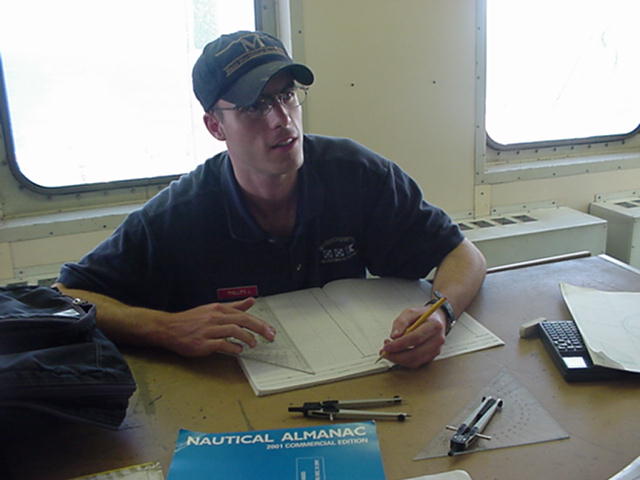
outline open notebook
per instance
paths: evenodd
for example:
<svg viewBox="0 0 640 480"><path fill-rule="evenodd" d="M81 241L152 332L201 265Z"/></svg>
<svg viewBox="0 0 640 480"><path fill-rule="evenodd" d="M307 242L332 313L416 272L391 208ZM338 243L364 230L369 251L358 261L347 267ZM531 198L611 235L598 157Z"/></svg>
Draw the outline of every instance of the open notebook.
<svg viewBox="0 0 640 480"><path fill-rule="evenodd" d="M430 296L431 285L427 282L390 278L373 278L369 279L342 279L331 282L323 287L301 290L259 298L250 312L275 326L278 333L274 343L261 342L255 349L246 348L238 359L255 393L259 396L382 371L389 369L393 364L385 360L375 363L384 340L389 335L392 322L402 310L408 307L422 305ZM501 340L465 312L450 333L438 359L504 344Z"/></svg>

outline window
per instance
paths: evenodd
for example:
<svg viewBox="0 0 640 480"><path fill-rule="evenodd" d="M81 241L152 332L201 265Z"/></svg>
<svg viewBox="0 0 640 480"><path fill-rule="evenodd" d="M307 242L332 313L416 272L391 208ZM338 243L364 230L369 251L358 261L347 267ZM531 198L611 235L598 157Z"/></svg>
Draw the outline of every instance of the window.
<svg viewBox="0 0 640 480"><path fill-rule="evenodd" d="M256 29L254 0L3 0L0 10L0 51L8 115L4 112L5 135L5 144L13 143L13 152L7 152L9 159L32 187L58 189L63 187L129 180L182 174L223 149L225 145L208 134L202 122L202 110L191 89L191 68L204 45L222 33L243 29Z"/></svg>
<svg viewBox="0 0 640 480"><path fill-rule="evenodd" d="M640 95L636 86L640 83L640 56L637 51L640 40L636 19L640 17L640 3L636 0L539 0L534 1L478 0L477 72L478 90L477 128L482 130L476 141L476 164L479 183L542 177L616 168L637 168L640 164L640 141L638 133L640 125Z"/></svg>
<svg viewBox="0 0 640 480"><path fill-rule="evenodd" d="M636 89L640 82L640 56L638 52L640 37L637 21L640 16L640 3L636 0L537 0L533 2L515 2L511 0L487 0L487 64L486 129L491 139L502 145L628 134L640 124L640 97Z"/></svg>

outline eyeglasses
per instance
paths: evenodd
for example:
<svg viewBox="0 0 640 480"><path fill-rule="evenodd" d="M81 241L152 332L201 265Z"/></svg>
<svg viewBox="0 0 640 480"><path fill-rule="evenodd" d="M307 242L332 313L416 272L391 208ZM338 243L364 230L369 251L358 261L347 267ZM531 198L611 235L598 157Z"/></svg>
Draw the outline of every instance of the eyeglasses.
<svg viewBox="0 0 640 480"><path fill-rule="evenodd" d="M261 118L266 117L273 108L276 101L286 108L296 108L302 105L307 97L308 87L298 86L294 86L274 95L266 95L262 96L253 104L248 106L224 107L216 107L212 108L213 111L220 110L220 111L233 110L253 118Z"/></svg>

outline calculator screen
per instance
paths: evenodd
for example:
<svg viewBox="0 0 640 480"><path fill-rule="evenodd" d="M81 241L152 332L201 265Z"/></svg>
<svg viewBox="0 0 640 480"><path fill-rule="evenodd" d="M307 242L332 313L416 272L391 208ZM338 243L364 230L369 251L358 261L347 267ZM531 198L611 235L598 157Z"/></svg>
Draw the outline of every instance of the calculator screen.
<svg viewBox="0 0 640 480"><path fill-rule="evenodd" d="M583 357L562 357L563 360L568 368L574 369L577 368L587 368L587 365Z"/></svg>

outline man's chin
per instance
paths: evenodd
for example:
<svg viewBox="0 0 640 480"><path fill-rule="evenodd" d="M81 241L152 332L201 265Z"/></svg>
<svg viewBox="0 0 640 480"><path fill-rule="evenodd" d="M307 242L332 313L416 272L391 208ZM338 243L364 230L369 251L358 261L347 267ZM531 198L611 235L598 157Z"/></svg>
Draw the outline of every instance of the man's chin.
<svg viewBox="0 0 640 480"><path fill-rule="evenodd" d="M301 148L296 148L286 152L273 152L271 164L275 166L277 165L276 169L289 172L298 170L302 165L304 161L303 153Z"/></svg>

